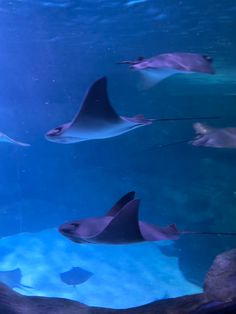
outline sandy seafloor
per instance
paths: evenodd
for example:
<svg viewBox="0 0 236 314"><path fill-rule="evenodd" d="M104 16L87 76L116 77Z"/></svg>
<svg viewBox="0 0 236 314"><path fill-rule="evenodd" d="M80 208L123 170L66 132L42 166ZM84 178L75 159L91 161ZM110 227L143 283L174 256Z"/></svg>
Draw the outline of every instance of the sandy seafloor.
<svg viewBox="0 0 236 314"><path fill-rule="evenodd" d="M33 289L15 288L19 293L29 295L63 297L79 301L92 306L119 308L131 307L143 304L159 299L201 292L201 289L185 280L178 267L177 258L164 256L157 247L161 245L167 245L169 242L128 245L111 246L107 245L79 245L69 241L58 233L56 229L51 229L38 233L25 233L0 239L1 249L7 251L14 248L14 253L3 255L0 270L10 270L19 267L23 275L21 283L33 287ZM76 287L66 285L60 279L59 274L66 271L75 266L80 267L93 273L92 277Z"/></svg>

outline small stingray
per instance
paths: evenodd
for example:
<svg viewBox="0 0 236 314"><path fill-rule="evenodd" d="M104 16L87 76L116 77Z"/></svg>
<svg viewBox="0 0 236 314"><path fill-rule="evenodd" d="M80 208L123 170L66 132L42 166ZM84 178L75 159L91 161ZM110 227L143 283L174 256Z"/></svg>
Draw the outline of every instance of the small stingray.
<svg viewBox="0 0 236 314"><path fill-rule="evenodd" d="M191 142L192 145L197 146L201 146L219 148L236 148L236 127L222 128L215 128L198 122L193 125L194 128L197 135L195 139Z"/></svg>
<svg viewBox="0 0 236 314"><path fill-rule="evenodd" d="M90 272L83 269L79 267L74 267L70 270L60 274L60 277L63 282L68 285L70 285L77 286L75 285L81 284L87 281L93 274Z"/></svg>
<svg viewBox="0 0 236 314"><path fill-rule="evenodd" d="M107 92L107 80L105 76L95 82L90 88L87 93L79 111L71 122L61 125L46 133L46 139L53 142L65 144L73 143L90 140L110 138L120 135L140 127L152 124L153 122L162 121L188 120L197 119L214 119L219 117L202 117L192 118L193 117L176 118L145 119L143 115L137 115L133 117L129 117L119 116L112 107L109 100Z"/></svg>
<svg viewBox="0 0 236 314"><path fill-rule="evenodd" d="M29 144L17 141L9 137L5 134L1 132L0 133L0 142L3 142L15 144L21 146L23 146L26 147L31 145Z"/></svg>
<svg viewBox="0 0 236 314"><path fill-rule="evenodd" d="M140 57L135 61L122 61L118 64L128 64L131 69L139 71L144 77L146 87L151 87L163 80L175 74L182 73L186 74L197 73L214 74L214 70L212 65L213 59L208 56L192 53L164 53L148 59L146 59L144 57Z"/></svg>
<svg viewBox="0 0 236 314"><path fill-rule="evenodd" d="M2 282L8 286L12 288L28 288L32 289L32 287L27 286L20 283L22 278L22 274L20 268L17 268L12 270L6 271L0 271L0 282Z"/></svg>
<svg viewBox="0 0 236 314"><path fill-rule="evenodd" d="M119 116L112 107L109 100L107 92L107 81L106 77L103 77L96 81L89 89L78 113L71 122L62 125L46 133L46 139L54 142L67 144L89 140L111 138L130 131L136 128L151 124L153 123L153 119L146 119L141 115L130 117Z"/></svg>
<svg viewBox="0 0 236 314"><path fill-rule="evenodd" d="M109 244L128 244L149 241L172 240L177 240L183 234L203 234L226 235L236 235L236 233L224 233L202 232L182 231L178 231L175 224L172 224L163 228L144 222L138 220L140 200L134 198L136 192L130 192L124 196L109 210L105 216L85 219L66 223L59 227L60 232L71 240L78 243L92 243L96 244L100 243Z"/></svg>

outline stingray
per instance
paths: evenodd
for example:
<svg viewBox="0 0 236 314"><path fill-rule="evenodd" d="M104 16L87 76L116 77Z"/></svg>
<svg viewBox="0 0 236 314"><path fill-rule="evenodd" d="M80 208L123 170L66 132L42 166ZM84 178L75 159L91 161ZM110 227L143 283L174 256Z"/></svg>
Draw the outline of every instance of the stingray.
<svg viewBox="0 0 236 314"><path fill-rule="evenodd" d="M61 279L65 284L70 285L77 286L75 285L81 284L87 281L93 274L90 272L79 267L73 267L71 270L61 273L60 276Z"/></svg>
<svg viewBox="0 0 236 314"><path fill-rule="evenodd" d="M6 271L0 271L0 282L2 282L8 286L12 288L28 288L32 289L33 288L22 284L21 285L22 274L20 268L17 268L12 270Z"/></svg>
<svg viewBox="0 0 236 314"><path fill-rule="evenodd" d="M194 128L197 135L195 139L190 143L195 146L201 146L217 148L236 148L236 127L220 128L215 128L198 122L193 125Z"/></svg>
<svg viewBox="0 0 236 314"><path fill-rule="evenodd" d="M72 143L95 139L103 139L117 136L130 131L136 128L151 124L154 119L145 119L141 114L133 117L127 117L119 116L112 107L109 100L107 92L107 81L106 77L103 77L96 81L89 89L79 111L71 122L62 125L46 133L46 138L50 141L61 143Z"/></svg>
<svg viewBox="0 0 236 314"><path fill-rule="evenodd" d="M14 144L21 146L28 147L26 146L30 146L30 144L25 143L17 141L11 138L5 134L1 132L0 133L0 142L4 142Z"/></svg>
<svg viewBox="0 0 236 314"><path fill-rule="evenodd" d="M139 208L140 200L134 198L136 193L132 191L128 193L124 196L107 212L105 216L99 217L89 218L81 220L69 222L64 224L59 227L59 231L65 236L71 240L78 243L109 244L128 244L149 241L172 240L177 240L183 234L205 234L228 235L236 235L236 233L221 233L207 232L179 231L174 223L166 227L161 227L138 220L139 212Z"/></svg>
<svg viewBox="0 0 236 314"><path fill-rule="evenodd" d="M151 87L163 80L175 74L182 73L186 74L197 73L214 74L214 70L212 65L213 59L209 56L192 53L164 53L166 54L161 54L148 59L141 57L134 61L122 61L117 64L128 64L131 69L139 71L144 77L146 87Z"/></svg>
<svg viewBox="0 0 236 314"><path fill-rule="evenodd" d="M73 143L90 140L103 139L114 137L123 134L140 127L152 124L153 122L160 121L188 120L197 119L214 119L219 117L205 117L191 118L193 117L177 118L145 119L143 115L137 115L133 117L129 117L119 116L112 107L109 100L107 90L107 81L106 77L103 77L96 81L89 89L83 101L80 109L72 121L57 127L47 132L45 136L47 140L58 143L65 144Z"/></svg>

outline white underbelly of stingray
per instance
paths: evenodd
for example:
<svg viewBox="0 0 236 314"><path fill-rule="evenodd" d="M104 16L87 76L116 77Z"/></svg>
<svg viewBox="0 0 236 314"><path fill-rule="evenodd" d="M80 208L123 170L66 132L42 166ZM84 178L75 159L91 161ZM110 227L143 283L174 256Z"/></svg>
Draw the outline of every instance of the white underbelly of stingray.
<svg viewBox="0 0 236 314"><path fill-rule="evenodd" d="M77 138L81 141L89 140L94 139L102 139L114 137L120 135L138 127L142 126L142 124L140 124L128 121L122 121L118 123L114 124L97 122L94 121L94 123L88 127L88 125L81 125L73 126L66 131L63 135L67 137L76 138Z"/></svg>

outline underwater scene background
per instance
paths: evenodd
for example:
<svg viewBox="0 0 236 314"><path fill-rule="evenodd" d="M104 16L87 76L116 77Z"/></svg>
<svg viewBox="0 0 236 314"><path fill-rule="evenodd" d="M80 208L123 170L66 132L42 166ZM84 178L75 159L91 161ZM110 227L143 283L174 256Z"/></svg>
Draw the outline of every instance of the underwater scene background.
<svg viewBox="0 0 236 314"><path fill-rule="evenodd" d="M236 183L235 179L236 151L232 149L218 149L192 146L187 144L151 149L155 145L190 139L194 136L192 121L160 122L123 135L105 140L84 142L71 145L60 145L46 141L43 135L55 126L70 120L78 109L87 88L97 79L104 75L108 76L108 91L111 102L116 110L123 115L143 114L148 118L220 116L220 119L209 121L216 127L236 126L236 68L235 53L236 1L204 0L123 0L46 1L38 0L0 1L0 131L33 145L27 148L1 143L0 172L0 272L21 268L22 275L21 282L8 279L7 283L22 294L65 297L91 305L118 308L136 306L158 299L200 292L205 274L216 254L235 247L235 238L230 236L184 235L180 240L117 246L73 243L59 233L57 228L66 221L102 215L123 195L134 189L141 200L140 219L162 226L175 222L180 230L223 232L236 232ZM212 56L216 75L191 74L187 76L179 74L167 79L150 89L141 89L139 75L116 62L176 51L197 53ZM88 280L75 286L65 284L59 276L73 267L80 267L82 276L83 270L92 273Z"/></svg>

